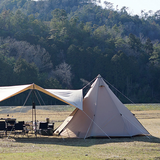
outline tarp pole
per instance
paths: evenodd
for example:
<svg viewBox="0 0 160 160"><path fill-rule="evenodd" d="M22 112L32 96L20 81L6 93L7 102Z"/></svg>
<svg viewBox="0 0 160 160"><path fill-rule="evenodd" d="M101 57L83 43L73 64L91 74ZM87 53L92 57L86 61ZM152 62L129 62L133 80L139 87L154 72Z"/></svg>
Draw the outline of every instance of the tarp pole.
<svg viewBox="0 0 160 160"><path fill-rule="evenodd" d="M85 140L88 134L89 130L90 129L93 122L93 118L92 120L89 127L88 128L87 132L84 138Z"/></svg>
<svg viewBox="0 0 160 160"><path fill-rule="evenodd" d="M36 107L34 99L35 101L35 90L33 85L32 96L32 102L33 100L32 105L32 130L34 130L36 138L37 138L37 128L36 115ZM34 128L34 124L35 126L35 131Z"/></svg>

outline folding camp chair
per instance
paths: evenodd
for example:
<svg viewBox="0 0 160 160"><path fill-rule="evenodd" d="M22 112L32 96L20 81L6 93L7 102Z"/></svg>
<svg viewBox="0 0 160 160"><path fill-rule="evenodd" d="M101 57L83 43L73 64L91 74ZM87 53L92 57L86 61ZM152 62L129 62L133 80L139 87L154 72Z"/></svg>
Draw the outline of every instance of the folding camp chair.
<svg viewBox="0 0 160 160"><path fill-rule="evenodd" d="M6 120L6 136L8 131L10 132L14 132L14 125L16 121L14 120Z"/></svg>
<svg viewBox="0 0 160 160"><path fill-rule="evenodd" d="M6 132L6 125L5 121L0 121L0 136L3 136Z"/></svg>
<svg viewBox="0 0 160 160"><path fill-rule="evenodd" d="M48 135L47 128L48 130L48 122L40 122L39 124L39 128L38 133L41 135Z"/></svg>
<svg viewBox="0 0 160 160"><path fill-rule="evenodd" d="M24 123L20 122L16 123L15 122L14 131L15 135L25 135Z"/></svg>

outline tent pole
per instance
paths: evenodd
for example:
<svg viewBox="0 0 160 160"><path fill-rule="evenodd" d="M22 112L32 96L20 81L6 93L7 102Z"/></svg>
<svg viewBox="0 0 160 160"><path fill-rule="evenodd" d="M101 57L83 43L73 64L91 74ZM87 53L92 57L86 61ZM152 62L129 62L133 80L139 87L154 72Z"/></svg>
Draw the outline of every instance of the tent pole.
<svg viewBox="0 0 160 160"><path fill-rule="evenodd" d="M93 119L92 119L89 127L88 128L87 132L84 138L85 140L86 138L88 133L90 128L91 128L92 122L93 124Z"/></svg>
<svg viewBox="0 0 160 160"><path fill-rule="evenodd" d="M37 129L36 116L36 106L34 101L33 100L32 107L32 108L34 112L34 119L35 125L34 123L35 127L35 134L37 138ZM32 116L33 116L33 115L32 114Z"/></svg>
<svg viewBox="0 0 160 160"><path fill-rule="evenodd" d="M33 130L33 102L32 104L32 132Z"/></svg>
<svg viewBox="0 0 160 160"><path fill-rule="evenodd" d="M37 128L36 115L36 106L34 101L35 97L35 91L33 88L32 94L33 92L32 97L32 130L34 130L34 124L35 126L35 135L37 139Z"/></svg>

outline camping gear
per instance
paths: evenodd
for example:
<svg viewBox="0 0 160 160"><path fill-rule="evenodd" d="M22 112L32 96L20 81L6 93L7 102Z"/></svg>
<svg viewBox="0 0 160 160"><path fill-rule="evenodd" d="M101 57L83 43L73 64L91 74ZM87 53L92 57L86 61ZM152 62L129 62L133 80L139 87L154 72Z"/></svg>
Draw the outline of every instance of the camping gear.
<svg viewBox="0 0 160 160"><path fill-rule="evenodd" d="M27 90L30 90L30 94L32 90L33 96L34 98L35 96L35 90L41 91L42 92L63 102L68 104L74 107L78 108L82 110L83 108L82 101L83 103L83 94L82 89L76 90L72 90L54 89L44 89L41 87L33 83L34 84L22 85L10 86L6 86L0 87L0 102L14 96L23 92ZM36 137L37 135L37 129L36 110L36 106L34 101L33 100L32 107L32 130L36 131L35 132ZM13 131L14 124L12 128L12 126L7 127L7 131ZM51 131L48 132L51 134L52 134ZM34 127L36 128L33 128Z"/></svg>

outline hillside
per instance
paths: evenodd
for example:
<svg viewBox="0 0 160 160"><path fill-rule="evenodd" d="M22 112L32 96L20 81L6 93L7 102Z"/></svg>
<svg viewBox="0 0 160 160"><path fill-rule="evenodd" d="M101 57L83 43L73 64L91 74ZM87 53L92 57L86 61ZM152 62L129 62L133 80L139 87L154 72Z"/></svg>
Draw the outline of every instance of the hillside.
<svg viewBox="0 0 160 160"><path fill-rule="evenodd" d="M1 78L0 85L10 85L31 83L35 83L46 88L66 88L73 89L82 88L87 82L92 80L99 74L130 99L135 102L160 102L160 80L159 82L160 72L160 11L153 13L143 11L141 16L136 15L132 16L128 13L126 6L118 10L110 8L110 3L106 3L106 8L103 9L90 1L82 0L48 0L42 1L20 0L0 0L0 74ZM117 94L117 90L113 90L123 102L130 103L125 98Z"/></svg>

